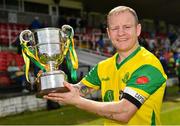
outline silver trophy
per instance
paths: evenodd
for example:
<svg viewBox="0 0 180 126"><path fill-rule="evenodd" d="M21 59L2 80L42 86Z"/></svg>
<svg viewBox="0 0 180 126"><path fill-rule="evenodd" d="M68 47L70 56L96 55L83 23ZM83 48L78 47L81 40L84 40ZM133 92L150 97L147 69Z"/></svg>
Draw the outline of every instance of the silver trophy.
<svg viewBox="0 0 180 126"><path fill-rule="evenodd" d="M33 31L27 30L22 31L20 35L20 39L22 48L23 55L26 65L27 66L29 65L29 61L31 61L37 65L41 69L37 76L37 80L39 80L37 97L41 97L51 92L66 92L69 90L63 86L63 81L66 80L66 76L64 72L61 70L59 70L59 66L60 66L69 50L72 41L70 39L74 36L74 32L72 27L68 25L64 25L63 27L62 25L62 29L49 27L50 28L46 28L38 29ZM76 66L78 63L77 58L76 59ZM77 56L74 50L74 52L76 57L77 57ZM28 68L28 66L27 68L26 66L26 71Z"/></svg>

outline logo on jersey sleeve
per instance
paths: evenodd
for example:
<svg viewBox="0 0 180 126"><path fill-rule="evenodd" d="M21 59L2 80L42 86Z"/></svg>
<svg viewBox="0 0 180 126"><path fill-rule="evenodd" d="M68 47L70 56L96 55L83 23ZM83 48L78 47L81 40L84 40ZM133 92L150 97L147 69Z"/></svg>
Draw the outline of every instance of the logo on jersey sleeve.
<svg viewBox="0 0 180 126"><path fill-rule="evenodd" d="M148 77L144 76L140 76L142 77L138 77L136 80L136 84L145 84L149 82L149 81Z"/></svg>

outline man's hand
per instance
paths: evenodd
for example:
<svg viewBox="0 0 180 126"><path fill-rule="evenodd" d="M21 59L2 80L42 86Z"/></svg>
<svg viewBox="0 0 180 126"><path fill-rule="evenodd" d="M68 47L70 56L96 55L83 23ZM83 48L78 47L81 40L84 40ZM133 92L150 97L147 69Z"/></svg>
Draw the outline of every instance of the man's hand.
<svg viewBox="0 0 180 126"><path fill-rule="evenodd" d="M85 86L83 84L71 85L70 83L66 82L64 82L64 86L69 89L69 92L63 93L50 93L43 98L47 99L64 104L68 104L73 105L81 109L98 114L98 115L111 119L122 122L127 123L132 117L136 112L138 109L134 104L125 99L120 100L122 101L116 102L102 102L94 101L84 98L80 96L81 91L81 87ZM82 92L87 92L85 91L84 91Z"/></svg>
<svg viewBox="0 0 180 126"><path fill-rule="evenodd" d="M65 87L69 89L69 92L63 93L49 93L49 94L44 96L43 98L51 100L57 102L64 104L67 104L76 105L76 104L80 98L81 97L79 93L79 90L71 85L70 83L66 82L63 83Z"/></svg>

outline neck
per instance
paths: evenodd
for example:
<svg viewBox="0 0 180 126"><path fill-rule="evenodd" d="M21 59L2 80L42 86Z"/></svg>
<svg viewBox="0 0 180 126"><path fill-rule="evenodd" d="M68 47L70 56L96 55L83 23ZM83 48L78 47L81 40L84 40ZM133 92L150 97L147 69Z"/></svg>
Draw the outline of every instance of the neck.
<svg viewBox="0 0 180 126"><path fill-rule="evenodd" d="M116 62L120 63L132 53L139 47L139 46L138 42L134 47L127 51L118 51L119 57L118 56L118 61Z"/></svg>

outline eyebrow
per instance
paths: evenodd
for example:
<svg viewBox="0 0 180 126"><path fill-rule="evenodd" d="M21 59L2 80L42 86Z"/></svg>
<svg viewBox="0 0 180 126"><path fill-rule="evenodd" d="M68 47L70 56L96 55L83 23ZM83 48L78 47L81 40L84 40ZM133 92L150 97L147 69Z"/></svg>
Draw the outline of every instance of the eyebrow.
<svg viewBox="0 0 180 126"><path fill-rule="evenodd" d="M121 25L124 26L134 26L136 24L123 24L125 25ZM113 26L109 26L109 28L116 27L121 27L118 25L113 25L115 26L111 25Z"/></svg>

